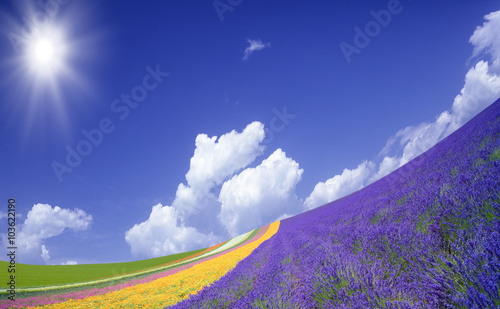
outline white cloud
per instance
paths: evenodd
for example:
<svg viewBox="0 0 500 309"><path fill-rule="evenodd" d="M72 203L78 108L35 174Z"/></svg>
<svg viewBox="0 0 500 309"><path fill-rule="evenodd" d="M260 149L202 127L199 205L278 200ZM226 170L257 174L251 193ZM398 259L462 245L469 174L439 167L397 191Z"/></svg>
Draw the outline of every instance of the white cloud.
<svg viewBox="0 0 500 309"><path fill-rule="evenodd" d="M492 56L493 60L492 65L498 74L500 67L500 11L496 11L489 14L485 16L486 21L481 27L477 27L474 33L471 37L469 41L474 47L474 51L473 55L474 57L478 56L482 52L488 53Z"/></svg>
<svg viewBox="0 0 500 309"><path fill-rule="evenodd" d="M453 117L447 112L442 112L434 122L430 123L423 123L415 127L410 126L398 132L395 136L400 139L400 144L403 148L403 153L399 161L399 165L393 167L396 168L405 164L417 156L429 149L442 139L445 137L445 132L449 125ZM388 159L384 158L382 162L387 164L388 161L392 163L396 161L394 158ZM388 165L382 167L382 163L379 168L383 168L387 169Z"/></svg>
<svg viewBox="0 0 500 309"><path fill-rule="evenodd" d="M174 206L164 206L160 204L154 206L149 217L146 221L135 225L125 233L125 239L130 246L133 255L141 257L156 257L206 247L224 240L220 235L210 232L218 229L235 236L242 231L246 231L265 224L282 216L284 212L298 212L300 203L294 193L296 184L300 179L303 170L298 168L298 164L287 156L279 149L255 168L246 169L222 185L219 201L210 193L196 195L201 191L193 189L200 187L207 188L215 186L225 177L215 178L211 176L194 178L202 179L201 184L192 187L181 184L177 190L176 201L181 200L187 204L196 200L204 201L203 207L210 210L208 214L202 209L198 215L185 216L184 207L181 212ZM242 163L234 164L235 158L227 156L225 161L229 166L224 168L223 164L205 161L206 164L217 167L212 169L214 175L230 175L235 173L242 164L248 164L254 160L253 156L239 159ZM247 146L237 148L243 142L236 140L230 140L220 143L224 148L212 151L221 151L223 155L228 148L234 149L229 153L236 155L249 152L260 153L260 148L251 143ZM220 211L219 217L226 219L232 217L242 224L235 226L228 223L227 227L219 222L216 214ZM211 221L209 230L205 227L204 233L194 226L204 225L202 221ZM249 208L259 209L251 218L247 216ZM208 159L212 156L213 152L208 151ZM201 220L189 220L190 216ZM188 183L197 184L189 178ZM212 185L204 187L208 181ZM259 126L259 133L264 128ZM238 212L233 212L239 206ZM240 222L243 217L245 222ZM237 203L233 203L235 197ZM195 157L200 153L195 153Z"/></svg>
<svg viewBox="0 0 500 309"><path fill-rule="evenodd" d="M254 51L258 51L263 49L267 47L270 47L270 43L262 43L261 39L256 40L248 39L247 39L249 46L245 49L243 59L245 62L251 56Z"/></svg>
<svg viewBox="0 0 500 309"><path fill-rule="evenodd" d="M42 251L41 256L42 258L45 263L45 264L49 264L48 263L50 259L49 251L46 249L45 245L42 245L41 248Z"/></svg>
<svg viewBox="0 0 500 309"><path fill-rule="evenodd" d="M199 211L204 204L202 200L206 197L214 186L219 185L225 180L236 172L254 161L256 157L262 154L264 146L260 145L265 136L264 125L259 122L252 122L240 133L234 131L224 134L218 138L214 136L210 138L205 134L200 134L196 137L194 154L190 161L190 168L186 175L187 185L181 183L177 189L176 198L172 204L178 210L184 213L182 215L190 215Z"/></svg>
<svg viewBox="0 0 500 309"><path fill-rule="evenodd" d="M452 119L446 135L450 134L476 115L500 96L500 76L491 72L488 62L483 61L479 61L475 66L468 71L465 78L465 84L460 93L454 100L452 108Z"/></svg>
<svg viewBox="0 0 500 309"><path fill-rule="evenodd" d="M367 183L369 183L373 182L387 175L391 172L395 170L399 166L401 159L397 158L396 156L392 157L385 156L379 166L378 170L375 174L371 176Z"/></svg>
<svg viewBox="0 0 500 309"><path fill-rule="evenodd" d="M220 191L219 200L222 204L219 217L222 223L233 237L276 220L285 213L290 212L296 214L299 210L300 202L294 193L296 185L300 180L303 171L293 159L287 157L281 149L277 150L255 168L248 168L224 183Z"/></svg>
<svg viewBox="0 0 500 309"><path fill-rule="evenodd" d="M496 11L485 16L486 22L476 29L470 40L474 47L474 56L478 56L482 52L488 53L493 58L493 66L482 60L477 62L468 72L465 77L465 84L460 93L454 100L451 111L443 111L432 123L422 123L416 126L409 126L397 132L393 137L389 138L381 153L384 157L377 169L373 169L374 163L366 162L360 165L354 170L345 170L341 175L337 175L324 182L318 183L311 194L306 200L304 206L310 209L342 197L361 188L366 185L383 177L429 149L441 140L453 132L485 108L500 96L500 51L500 11ZM396 144L402 149L402 155L387 155Z"/></svg>
<svg viewBox="0 0 500 309"><path fill-rule="evenodd" d="M28 213L26 218L21 228L21 234L24 236L32 236L40 239L44 239L52 237L62 233L64 229L69 228L77 231L86 230L89 226L92 220L92 216L86 214L83 210L77 209L73 210L63 209L58 206L52 207L47 204L39 204L34 205L32 209Z"/></svg>
<svg viewBox="0 0 500 309"><path fill-rule="evenodd" d="M205 134L199 134L196 139L195 143L196 147L194 154L190 161L190 169L186 175L186 179L189 185L198 189L199 191L204 192L215 185L219 184L238 170L246 166L254 161L256 157L262 153L264 147L260 145L265 136L264 127L263 123L257 122L249 123L242 133L238 133L234 130L229 133L224 134L218 138L214 136L210 138Z"/></svg>
<svg viewBox="0 0 500 309"><path fill-rule="evenodd" d="M209 193L208 191L203 194L191 187L180 182L177 189L175 198L172 204L175 208L185 216L190 216L198 214L204 207L205 204L203 200Z"/></svg>
<svg viewBox="0 0 500 309"><path fill-rule="evenodd" d="M69 260L65 262L60 263L62 264L60 265L77 265L78 263L78 262L73 260Z"/></svg>
<svg viewBox="0 0 500 309"><path fill-rule="evenodd" d="M6 212L0 211L0 219L7 218L7 213Z"/></svg>
<svg viewBox="0 0 500 309"><path fill-rule="evenodd" d="M71 229L75 231L82 231L88 229L92 221L92 216L87 214L83 210L77 209L72 210L60 208L56 205L53 209L49 204L38 204L34 205L28 213L24 222L19 229L19 233L17 237L17 244L19 252L19 262L24 263L29 263L38 264L43 260L46 264L50 258L49 252L43 243L44 240L59 235L66 229ZM7 239L4 234L3 241L6 245Z"/></svg>
<svg viewBox="0 0 500 309"><path fill-rule="evenodd" d="M325 182L321 182L316 185L313 191L308 198L306 198L304 205L306 209L312 209L347 195L360 189L363 188L364 184L371 175L375 165L369 161L365 161L354 169L344 169L341 175L336 175Z"/></svg>
<svg viewBox="0 0 500 309"><path fill-rule="evenodd" d="M395 136L390 138L381 153L386 155L397 141L403 149L403 154L399 157L386 156L380 164L377 174L369 179L373 181L403 165L427 150L456 130L500 97L500 41L500 11L496 11L485 16L486 22L476 29L470 40L474 47L473 56L478 56L483 52L489 54L492 59L492 64L481 59L466 73L464 86L455 98L450 112L444 111L431 123L423 123L417 126L410 126L398 132Z"/></svg>
<svg viewBox="0 0 500 309"><path fill-rule="evenodd" d="M259 122L252 122L240 133L234 131L224 134L218 138L214 136L210 138L205 134L200 134L196 137L194 154L190 161L190 168L186 175L187 185L182 183L178 186L172 206L163 206L159 204L153 207L149 219L136 225L126 232L125 239L130 246L133 254L137 256L153 257L205 247L221 240L221 235L226 233L216 217L220 207L220 203L211 191L217 186L240 170L254 161L257 156L261 155L264 149L261 143L265 136L264 125Z"/></svg>
<svg viewBox="0 0 500 309"><path fill-rule="evenodd" d="M181 218L174 207L157 204L152 209L149 219L139 224L134 225L131 229L126 232L125 239L131 247L131 251L133 255L141 257L156 257L181 252L202 248L213 243L215 239L213 235L206 235L198 232L195 228L191 227L185 226Z"/></svg>

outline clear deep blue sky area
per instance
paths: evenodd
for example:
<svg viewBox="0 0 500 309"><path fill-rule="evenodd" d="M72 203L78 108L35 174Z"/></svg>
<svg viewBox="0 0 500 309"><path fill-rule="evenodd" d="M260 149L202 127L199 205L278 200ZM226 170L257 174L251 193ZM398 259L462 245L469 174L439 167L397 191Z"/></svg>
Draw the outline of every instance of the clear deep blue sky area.
<svg viewBox="0 0 500 309"><path fill-rule="evenodd" d="M17 262L44 264L117 262L141 259L206 247L271 222L306 211L360 189L401 166L458 128L500 96L500 4L496 1L471 1L438 2L427 0L327 1L251 1L247 0L185 1L112 1L46 0L0 2L0 229L3 253L7 246L8 200L15 198Z"/></svg>

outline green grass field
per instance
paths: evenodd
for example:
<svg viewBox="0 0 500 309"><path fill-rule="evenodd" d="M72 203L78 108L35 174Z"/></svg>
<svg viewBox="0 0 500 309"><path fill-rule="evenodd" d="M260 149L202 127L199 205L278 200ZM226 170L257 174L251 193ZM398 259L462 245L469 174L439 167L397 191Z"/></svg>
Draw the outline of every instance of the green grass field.
<svg viewBox="0 0 500 309"><path fill-rule="evenodd" d="M160 257L130 262L114 263L88 264L66 265L34 265L17 263L15 268L16 286L19 295L23 295L22 297L34 296L47 293L59 292L63 290L78 290L84 288L96 287L98 288L119 283L149 275L156 272L164 271L170 268L174 268L187 263L210 256L240 245L254 237L261 228L250 231L242 240L237 240L237 237L212 247L176 254ZM0 261L0 269L5 269L5 276L1 276L6 283L9 281L8 262ZM6 284L1 284L0 294L7 294Z"/></svg>
<svg viewBox="0 0 500 309"><path fill-rule="evenodd" d="M68 265L38 265L16 264L16 288L22 288L50 286L86 282L146 270L190 256L206 249L197 250L155 258L131 262L94 264ZM7 276L7 270L8 262L0 261L0 269L5 269L5 279Z"/></svg>

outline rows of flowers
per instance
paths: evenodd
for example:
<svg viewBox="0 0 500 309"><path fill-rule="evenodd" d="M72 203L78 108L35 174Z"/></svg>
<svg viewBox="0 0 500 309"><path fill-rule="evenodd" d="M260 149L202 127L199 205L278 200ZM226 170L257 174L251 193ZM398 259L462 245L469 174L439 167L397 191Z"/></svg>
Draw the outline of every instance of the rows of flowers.
<svg viewBox="0 0 500 309"><path fill-rule="evenodd" d="M22 293L21 295L41 293L49 293L52 291L60 291L84 288L89 286L104 285L112 285L116 282L120 282L134 277L138 277L150 274L151 273L157 273L165 269L170 269L201 258L211 254L216 250L218 253L220 247L225 245L225 243L221 243L208 248L200 252L177 260L154 267L129 273L123 273L90 281L75 283L59 285L35 287L21 288L16 289L16 293ZM0 299L0 309L2 308L2 304L4 304L4 300ZM2 291L6 293L6 290Z"/></svg>
<svg viewBox="0 0 500 309"><path fill-rule="evenodd" d="M278 230L280 223L276 222L260 230L252 240L240 246L193 263L182 267L180 271L146 282L128 282L121 286L120 289L102 294L95 295L92 290L88 290L74 293L69 300L62 302L56 300L50 304L34 307L35 303L30 308L159 308L176 303L186 298L191 294L195 293L205 286L209 285L235 267L237 263L246 257L262 243L272 237ZM16 307L25 308L27 304L22 305L16 301Z"/></svg>
<svg viewBox="0 0 500 309"><path fill-rule="evenodd" d="M0 301L0 309L5 308L22 308L30 306L35 306L58 303L72 299L82 299L91 296L104 294L139 284L145 283L180 272L193 266L218 256L217 253L225 251L230 251L240 247L246 242L251 242L259 239L267 230L268 226L265 226L236 237L224 243L218 244L192 255L173 262L168 263L155 268L131 274L116 276L112 278L78 284L31 289L35 291L42 291L42 295L30 296L16 299L15 303L5 299ZM140 275L146 275L138 278L93 288L84 288L94 282L103 282ZM157 270L153 275L146 274ZM160 271L163 269L169 269L165 271ZM72 288L76 288L76 290L71 291ZM81 286L83 288L77 289Z"/></svg>
<svg viewBox="0 0 500 309"><path fill-rule="evenodd" d="M94 295L99 295L119 290L123 288L152 281L162 277L168 276L186 269L207 260L207 257L213 258L217 254L221 252L235 249L249 241L255 241L266 232L267 227L258 228L233 238L228 241L215 245L195 254L164 264L152 268L137 272L115 276L108 278L73 284L24 289L17 289L17 293L22 292L22 296L29 292L29 296L18 297L15 302L5 299L0 299L0 309L5 308L19 308L57 303L73 299L82 299ZM40 295L30 296L31 293L37 293Z"/></svg>
<svg viewBox="0 0 500 309"><path fill-rule="evenodd" d="M15 302L5 299L0 299L0 309L9 308L22 308L30 306L34 306L57 303L72 299L82 299L89 296L103 294L138 284L152 281L157 279L183 270L193 265L195 263L185 264L197 260L203 256L201 255L209 254L224 245L226 243L221 243L208 248L200 252L169 263L163 264L153 270L159 271L152 275L147 275L153 269L148 269L143 271L120 275L102 279L79 283L54 286L49 286L37 288L20 289L16 289L17 293ZM120 280L139 275L138 279ZM35 294L35 296L20 296L27 294ZM99 287L90 288L87 286L93 286L98 285ZM166 271L160 271L165 268L170 269ZM139 276L145 274L147 276Z"/></svg>
<svg viewBox="0 0 500 309"><path fill-rule="evenodd" d="M123 281L123 279L131 278L149 274L150 273L157 273L165 269L169 269L210 256L230 249L236 247L249 240L259 229L255 229L247 233L235 237L229 240L187 257L178 260L140 271L117 275L110 277L85 282L70 284L51 286L28 288L23 288L17 289L17 292L25 293L34 292L44 292L54 290L59 290L77 288L100 284L111 283L115 281ZM0 306L3 303L0 299Z"/></svg>
<svg viewBox="0 0 500 309"><path fill-rule="evenodd" d="M295 217L283 220L279 231L274 237L259 247L228 274L195 295L168 308L372 308L500 308L500 99L457 131L417 158L384 178L349 196Z"/></svg>

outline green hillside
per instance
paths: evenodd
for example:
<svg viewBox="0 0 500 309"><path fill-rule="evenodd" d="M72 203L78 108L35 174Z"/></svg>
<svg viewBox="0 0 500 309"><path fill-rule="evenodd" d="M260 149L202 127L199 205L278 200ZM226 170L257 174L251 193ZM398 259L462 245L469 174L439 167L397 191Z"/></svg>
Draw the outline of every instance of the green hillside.
<svg viewBox="0 0 500 309"><path fill-rule="evenodd" d="M84 282L96 280L142 271L160 266L164 264L173 262L198 253L206 249L197 250L150 259L130 262L116 263L92 264L66 265L38 265L16 264L16 284L17 288L37 287L68 284ZM0 269L7 270L8 262L0 261Z"/></svg>

